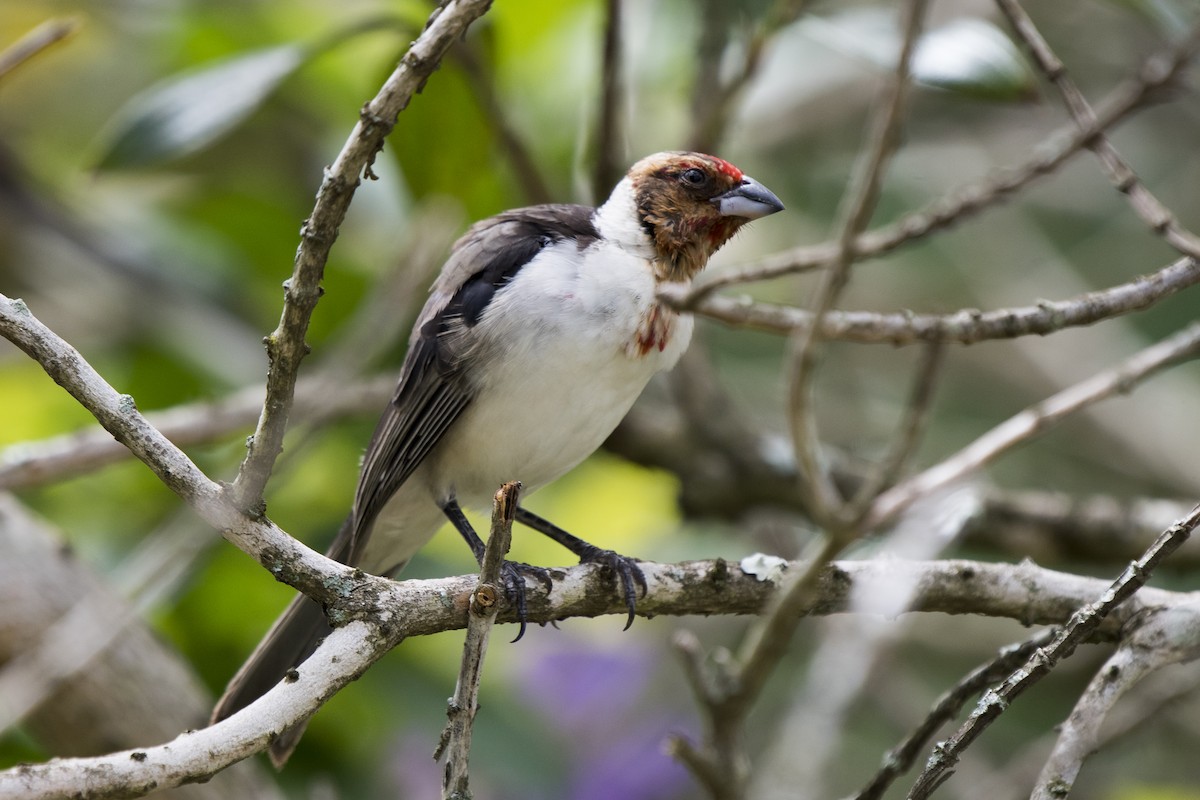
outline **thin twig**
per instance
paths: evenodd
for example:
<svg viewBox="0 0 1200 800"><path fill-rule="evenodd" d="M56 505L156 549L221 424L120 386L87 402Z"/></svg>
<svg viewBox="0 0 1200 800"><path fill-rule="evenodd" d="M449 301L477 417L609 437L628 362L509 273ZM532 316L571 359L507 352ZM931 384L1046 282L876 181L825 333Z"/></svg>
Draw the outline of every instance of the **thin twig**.
<svg viewBox="0 0 1200 800"><path fill-rule="evenodd" d="M446 754L442 793L443 800L468 800L471 796L469 786L469 762L474 718L478 710L478 697L487 646L503 593L500 577L503 564L511 543L511 529L518 506L521 483L511 482L503 485L494 497L491 532L485 547L478 584L471 596L466 634L458 679L447 713L449 719L434 755L436 761Z"/></svg>
<svg viewBox="0 0 1200 800"><path fill-rule="evenodd" d="M713 668L708 668L704 649L698 638L689 630L680 630L674 635L672 643L681 661L685 676L703 715L706 728L705 742L701 750L684 734L675 734L669 737L666 745L667 753L684 764L714 800L738 797L747 780L749 765L748 757L739 741L727 741L725 736L737 733L737 729L724 723L721 701L727 688L726 682L730 677L727 667L727 651L721 651L724 658L714 660Z"/></svg>
<svg viewBox="0 0 1200 800"><path fill-rule="evenodd" d="M326 344L313 373L297 380L291 414L293 421L319 424L348 415L375 413L394 395L395 372L362 379L358 372L379 359L406 332L410 317L419 306L425 285L440 264L460 224L458 212L439 204L424 204L407 226L395 268L378 278L369 297L338 328ZM0 450L0 490L28 488L87 473L131 457L131 452L100 428L89 428L37 441L16 443ZM209 443L252 431L263 406L264 390L258 383L215 400L184 404L146 414L150 423L179 447Z"/></svg>
<svg viewBox="0 0 1200 800"><path fill-rule="evenodd" d="M703 710L707 727L703 749L698 749L683 737L676 737L672 746L682 759L709 788L713 800L743 800L750 775L748 755L745 750L744 729L746 718L785 652L804 609L811 607L819 593L822 574L842 546L834 536L821 538L816 552L804 562L799 572L789 577L787 587L772 603L764 618L749 634L738 657L731 663L717 662L713 668L714 674L706 675L700 665L700 654L680 649L694 664L689 673L692 687Z"/></svg>
<svg viewBox="0 0 1200 800"><path fill-rule="evenodd" d="M622 0L606 0L606 20L603 44L601 78L601 92L596 130L596 144L592 191L596 198L605 197L621 178L621 162L620 147L622 136L621 114L622 84L622 30L623 8Z"/></svg>
<svg viewBox="0 0 1200 800"><path fill-rule="evenodd" d="M1057 631L1048 629L1019 644L1005 647L993 659L970 672L939 697L921 723L898 744L885 754L881 768L861 790L851 796L851 800L878 800L899 776L910 769L915 759L942 726L953 719L970 699L978 695L989 685L999 681L1027 659L1036 650L1048 644Z"/></svg>
<svg viewBox="0 0 1200 800"><path fill-rule="evenodd" d="M828 311L820 320L821 339L869 343L883 343L900 346L938 340L968 345L984 341L1015 338L1032 335L1043 336L1070 327L1084 326L1149 307L1200 282L1200 265L1191 257L1182 257L1156 272L1111 287L1056 301L1040 301L1037 305L987 311L963 309L947 314L919 314L908 312ZM711 297L701 303L696 313L733 325L749 327L779 333L791 333L811 327L814 317L811 311L732 297ZM666 290L661 295L666 302L680 309L686 304L686 298L679 292Z"/></svg>
<svg viewBox="0 0 1200 800"><path fill-rule="evenodd" d="M749 84L757 76L767 49L776 35L799 17L807 7L809 0L779 0L764 14L742 47L742 54L732 74L724 80L719 79L723 57L730 41L730 32L736 29L733 17L739 5L723 0L716 0L703 6L704 28L696 61L700 66L695 78L692 94L693 122L687 149L710 153L718 148L733 117L736 104Z"/></svg>
<svg viewBox="0 0 1200 800"><path fill-rule="evenodd" d="M1081 128L1073 122L1051 133L1028 161L994 172L991 177L957 188L920 210L906 215L893 223L862 234L854 241L854 251L860 259L880 256L977 214L1008 198L1040 177L1052 173L1091 142L1097 134L1108 130L1154 98L1155 94L1174 81L1185 66L1193 59L1200 44L1200 24L1173 46L1146 59L1136 76L1117 86L1099 105L1094 124ZM713 291L730 286L825 268L837 257L838 249L835 241L795 249L767 257L737 269L729 269L696 283L681 305L686 308L697 308Z"/></svg>
<svg viewBox="0 0 1200 800"><path fill-rule="evenodd" d="M944 359L944 344L934 340L926 345L916 371L912 388L897 435L885 456L867 475L856 491L847 508L846 516L858 525L869 511L872 503L879 493L890 486L900 477L919 445L929 420L938 379Z"/></svg>
<svg viewBox="0 0 1200 800"><path fill-rule="evenodd" d="M1157 668L1163 666L1154 652L1136 652L1134 648L1122 645L1110 656L1080 695L1070 715L1058 728L1059 734L1052 752L1045 762L1030 796L1030 800L1063 800L1068 796L1085 758L1097 749L1102 724L1116 702L1131 688Z"/></svg>
<svg viewBox="0 0 1200 800"><path fill-rule="evenodd" d="M1189 618L1191 606L1150 611L1139 617L1123 635L1121 645L1097 672L1079 698L1067 719L1059 728L1059 737L1038 778L1031 800L1054 800L1067 797L1085 760L1103 745L1102 727L1119 699L1146 677L1172 665L1195 660L1200 656L1200 630Z"/></svg>
<svg viewBox="0 0 1200 800"><path fill-rule="evenodd" d="M55 44L67 38L79 28L79 21L73 18L47 20L40 24L0 52L0 79Z"/></svg>
<svg viewBox="0 0 1200 800"><path fill-rule="evenodd" d="M881 494L875 501L864 523L867 529L874 529L891 522L916 500L982 467L1010 449L1039 435L1061 420L1107 398L1132 391L1137 385L1159 371L1196 355L1200 350L1200 322L1158 343L1140 351L1114 367L1096 374L1028 408L995 427L958 452L925 471Z"/></svg>
<svg viewBox="0 0 1200 800"><path fill-rule="evenodd" d="M1011 704L1019 695L1043 678L1060 662L1066 658L1098 628L1106 616L1141 589L1155 568L1187 539L1200 522L1200 504L1162 533L1137 561L1131 563L1103 594L1075 612L1051 644L1038 650L995 689L987 692L971 715L950 739L937 745L924 770L907 796L909 800L924 800L950 776L963 751L981 735Z"/></svg>
<svg viewBox="0 0 1200 800"><path fill-rule="evenodd" d="M462 66L484 116L490 123L511 164L526 201L530 204L540 204L552 202L553 196L534 156L519 132L510 122L506 106L499 96L491 69L483 65L478 48L474 42L461 40L452 52Z"/></svg>
<svg viewBox="0 0 1200 800"><path fill-rule="evenodd" d="M364 106L357 124L333 164L326 170L313 210L302 229L291 278L285 282L285 303L278 328L265 339L269 360L266 397L257 428L248 445L248 452L230 493L238 508L261 513L263 492L282 446L300 364L309 351L305 338L312 313L320 297L324 266L361 177L373 178L372 163L402 111L425 84L451 45L462 36L469 24L486 12L492 0L452 0L436 9L426 27L406 53L374 99Z"/></svg>
<svg viewBox="0 0 1200 800"><path fill-rule="evenodd" d="M1200 238L1180 225L1175 215L1148 189L1128 163L1120 155L1106 135L1101 132L1091 137L1086 146L1095 153L1114 187L1125 196L1138 217L1168 244L1182 254L1200 258ZM1069 75L1064 64L1056 55L1017 0L995 0L1048 81L1057 87L1074 122L1082 130L1094 129L1097 123L1097 115ZM1193 43L1199 34L1194 30L1187 40Z"/></svg>
<svg viewBox="0 0 1200 800"><path fill-rule="evenodd" d="M1103 564L1121 563L1134 559L1168 522L1182 516L1191 505L1181 500L1103 495L1073 496L1066 493L1034 490L1014 491L992 488L984 491L980 516L968 530L968 544L993 550L1024 553L1041 563L1065 562ZM1194 571L1200 568L1200 541L1192 540L1173 557L1170 567Z"/></svg>
<svg viewBox="0 0 1200 800"><path fill-rule="evenodd" d="M789 348L788 413L794 451L803 474L802 486L816 522L824 527L838 527L840 497L821 458L820 444L812 398L814 376L820 351L820 321L835 305L848 281L850 269L855 260L854 241L869 222L877 204L886 167L897 147L910 83L910 64L923 23L928 0L911 0L904 6L903 41L897 64L874 115L868 143L857 163L854 177L844 196L836 240L838 244L837 256L818 287L810 308L817 324L793 334Z"/></svg>
<svg viewBox="0 0 1200 800"><path fill-rule="evenodd" d="M48 375L76 399L115 438L151 469L163 484L187 503L196 513L240 549L252 556L277 578L322 603L335 606L345 602L366 600L366 594L354 599L347 594L355 570L324 557L286 534L265 517L247 514L233 505L224 487L209 479L190 459L145 419L131 396L120 394L73 348L33 316L23 301L0 296L0 334L38 362Z"/></svg>
<svg viewBox="0 0 1200 800"><path fill-rule="evenodd" d="M132 453L103 428L95 427L36 441L17 443L0 450L0 490L29 488L84 474L133 457ZM146 415L147 422L178 447L211 443L251 429L262 407L263 387L255 384L216 400L183 404ZM317 421L356 414L374 414L391 398L395 389L395 374L389 374L353 381L342 380L331 392L330 382L324 374L318 373L297 382L293 418L303 421Z"/></svg>

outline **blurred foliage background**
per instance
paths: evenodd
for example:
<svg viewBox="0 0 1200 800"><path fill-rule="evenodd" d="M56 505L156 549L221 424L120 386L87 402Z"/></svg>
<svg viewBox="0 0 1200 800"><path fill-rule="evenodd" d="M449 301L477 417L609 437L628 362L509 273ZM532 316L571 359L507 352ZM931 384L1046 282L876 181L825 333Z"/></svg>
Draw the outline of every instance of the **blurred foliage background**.
<svg viewBox="0 0 1200 800"><path fill-rule="evenodd" d="M263 379L262 336L275 327L300 228L326 165L430 12L424 1L0 0L0 48L50 19L72 19L73 34L0 79L0 282L146 410L220 398ZM352 375L396 370L405 332L450 242L471 220L541 199L590 202L608 193L593 177L606 3L596 0L500 0L403 114L340 233L310 334L312 370L345 367ZM699 725L667 642L679 625L696 628L709 643L736 642L743 624L716 620L640 620L628 634L610 617L531 631L519 645L492 647L472 762L478 798L686 798L698 790L659 747L666 733ZM761 63L712 140L717 152L774 189L789 212L756 224L718 255L711 271L828 236L879 78L899 45L890 4L822 4L771 35ZM1122 282L1169 262L1172 253L1136 220L1085 154L1011 204L858 270L845 302L851 308L933 311L1025 304ZM57 524L78 554L101 574L114 574L148 542L169 535L201 542L149 616L217 694L288 599L291 591L195 521L140 463L126 463L20 492L20 499ZM905 139L888 181L877 224L1025 156L1066 118L1055 102L1042 102L1034 75L985 2L937 2ZM440 771L430 758L458 666L458 635L408 641L318 714L281 781L292 797L433 797ZM776 6L766 2L658 0L624 7L620 162L692 144L704 113ZM1197 369L1189 365L1007 457L988 476L1000 485L1131 496L1197 496ZM601 454L529 502L532 509L602 546L656 560L733 557L762 548L793 556L808 535L804 520L763 508L736 520L682 519L676 478ZM1025 405L1106 365L1195 318L1195 299L1181 295L1144 314L1042 340L992 343L953 350L921 464L931 464ZM1100 97L1181 28L1194 4L1163 1L1058 3L1035 9L1039 24L1091 98ZM323 546L347 510L373 414L296 426L267 498L270 517L307 543ZM881 709L863 708L834 786L851 788L941 685L1017 634L1015 622L908 620L907 642L892 658L927 678ZM818 396L827 442L856 457L879 454L901 409L915 352L831 344ZM1186 90L1121 126L1114 140L1185 223L1200 211L1199 103ZM758 427L785 436L781 338L702 322L697 335L741 412ZM1178 752L1180 729L1152 732L1119 747L1118 758L1091 766L1080 795L1121 800L1200 797L1200 767ZM0 345L1 447L89 427L91 418L14 348ZM1035 699L982 746L997 773L1018 746L1064 717L1092 659L1037 688ZM466 573L474 565L453 533L439 536L406 572L406 578ZM249 429L188 451L213 478L233 476ZM52 756L18 729L0 737L0 765ZM552 566L565 558L551 543L518 532L513 557ZM746 288L756 298L799 303L810 279L784 279ZM1154 767L1126 781L1124 765L1149 759ZM775 722L768 706L758 734L765 749ZM510 142L518 140L537 173L523 168ZM804 670L804 642L792 666Z"/></svg>

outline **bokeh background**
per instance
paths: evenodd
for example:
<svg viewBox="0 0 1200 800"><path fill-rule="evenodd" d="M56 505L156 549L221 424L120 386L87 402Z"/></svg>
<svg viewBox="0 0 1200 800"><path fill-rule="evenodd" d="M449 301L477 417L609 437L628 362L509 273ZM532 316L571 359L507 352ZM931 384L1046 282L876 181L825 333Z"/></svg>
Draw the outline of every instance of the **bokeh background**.
<svg viewBox="0 0 1200 800"><path fill-rule="evenodd" d="M0 48L52 18L74 21L67 38L0 79L0 292L19 297L145 411L220 399L263 380L262 336L275 327L300 228L323 174L368 100L429 15L426 2L0 0ZM610 189L594 171L607 4L598 0L500 0L406 111L355 200L326 269L325 294L312 321L310 371L352 379L396 370L409 324L449 244L473 219L539 200L592 202ZM788 3L662 0L624 4L617 163L702 141L778 193L789 211L753 225L716 257L712 271L828 237L878 85L899 46L892 4L820 3L770 34L759 64L712 134L697 132L752 40ZM520 644L491 647L472 764L477 798L652 799L698 797L698 788L660 746L668 732L697 732L699 723L668 640L683 625L711 644L736 644L745 624L726 620L642 619L626 634L615 617L531 630ZM1031 304L1125 281L1170 262L1172 251L1138 222L1085 153L1008 204L856 271L844 305L861 309L938 311ZM17 492L20 501L52 522L81 561L101 576L120 576L155 543L166 543L171 576L147 605L146 619L217 695L292 592L197 521L139 463L127 462ZM985 2L937 2L904 137L875 222L885 222L1027 155L1066 120ZM456 673L461 636L448 634L408 641L320 712L279 782L289 797L432 797L441 772L431 758ZM1002 460L986 478L999 486L1134 498L1197 496L1197 368L1187 365ZM760 549L794 557L811 533L790 510L759 506L722 519L682 513L677 477L602 452L528 504L585 539L651 560L735 557ZM1185 293L1144 314L1052 337L953 349L920 464L932 464L1020 408L1113 362L1195 318L1195 298ZM830 786L848 792L944 684L1023 631L1014 622L936 618L904 621L885 671L894 680L858 710ZM1098 99L1183 29L1197 10L1191 2L1078 2L1030 9L1087 94ZM373 414L353 413L296 424L267 496L269 515L294 536L323 547L347 510ZM896 347L831 344L817 391L825 441L852 458L878 456L895 425L916 353ZM1200 212L1200 109L1190 80L1116 130L1115 142L1185 225ZM1184 754L1200 737L1196 699L1181 701L1165 725L1121 741L1114 758L1091 766L1078 796L1133 800L1200 798L1200 766ZM702 321L697 344L747 423L786 443L783 339ZM0 448L89 427L90 417L16 349L0 344ZM1061 718L1099 656L1084 653L981 744L971 780L1000 775ZM803 630L753 733L765 753L822 621ZM425 549L405 577L462 574L474 565L451 531ZM187 450L211 477L233 477L249 427ZM0 735L0 766L55 754L20 725ZM738 289L775 302L801 303L812 279L792 278ZM513 557L551 566L567 560L552 544L518 531ZM1065 568L1110 576L1112 564L1057 563ZM648 403L669 403L670 385L653 387ZM1019 558L968 547L969 556Z"/></svg>

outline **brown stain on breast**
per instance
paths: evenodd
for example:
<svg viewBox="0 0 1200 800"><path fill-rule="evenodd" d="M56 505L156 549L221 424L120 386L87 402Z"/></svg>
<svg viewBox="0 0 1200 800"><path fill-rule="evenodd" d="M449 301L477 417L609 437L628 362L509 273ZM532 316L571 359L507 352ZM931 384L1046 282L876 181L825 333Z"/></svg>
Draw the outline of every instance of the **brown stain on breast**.
<svg viewBox="0 0 1200 800"><path fill-rule="evenodd" d="M632 339L626 346L626 354L632 358L642 358L654 350L663 351L669 343L672 335L676 313L655 303L642 317Z"/></svg>

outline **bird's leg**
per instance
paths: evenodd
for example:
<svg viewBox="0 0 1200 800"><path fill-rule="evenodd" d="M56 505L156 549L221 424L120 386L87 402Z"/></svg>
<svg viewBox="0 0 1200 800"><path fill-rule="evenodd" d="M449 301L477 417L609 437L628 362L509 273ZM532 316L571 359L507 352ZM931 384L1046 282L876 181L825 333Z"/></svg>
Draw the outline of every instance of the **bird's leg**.
<svg viewBox="0 0 1200 800"><path fill-rule="evenodd" d="M508 600L515 608L520 626L519 632L513 641L518 641L524 636L527 625L527 610L524 577L527 575L536 579L549 591L553 587L548 569L517 562L513 562L506 559L501 569L501 577ZM441 505L442 511L470 547L477 562L482 565L486 545L473 528L456 501L452 497Z"/></svg>
<svg viewBox="0 0 1200 800"><path fill-rule="evenodd" d="M631 626L635 617L637 588L645 595L648 589L645 576L636 559L594 546L522 507L518 507L515 520L530 528L547 536L580 557L580 563L596 563L610 568L619 580L628 613L625 631Z"/></svg>

